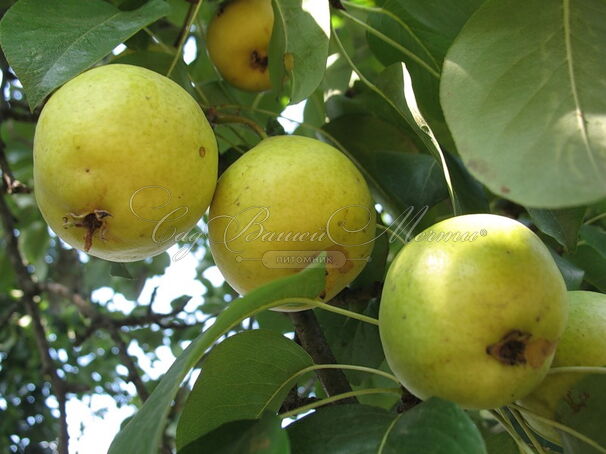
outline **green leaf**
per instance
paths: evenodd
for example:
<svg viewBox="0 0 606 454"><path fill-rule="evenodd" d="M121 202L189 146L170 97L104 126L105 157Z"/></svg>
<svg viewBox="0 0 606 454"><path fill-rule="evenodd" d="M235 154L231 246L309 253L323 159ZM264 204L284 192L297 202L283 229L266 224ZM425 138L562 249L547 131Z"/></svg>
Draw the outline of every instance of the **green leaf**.
<svg viewBox="0 0 606 454"><path fill-rule="evenodd" d="M554 250L548 247L549 250L564 279L568 291L575 290L579 290L581 287L585 272L577 266L565 258L556 253Z"/></svg>
<svg viewBox="0 0 606 454"><path fill-rule="evenodd" d="M406 119L380 95L369 87L358 80L345 94L336 94L330 97L325 103L326 113L328 117L331 121L343 116L352 115L371 115L379 118L395 127L399 130L399 135L409 137L407 141L414 140L415 147L419 150L423 148L422 144L417 138L413 130Z"/></svg>
<svg viewBox="0 0 606 454"><path fill-rule="evenodd" d="M301 370L313 365L313 360L299 345L273 331L255 330L243 332L227 339L214 348L204 362L202 371L194 386L182 413L177 430L177 447L180 449L225 423L245 419L259 419L264 411L277 412L283 399L294 384L292 377Z"/></svg>
<svg viewBox="0 0 606 454"><path fill-rule="evenodd" d="M381 7L397 16L401 22L399 23L384 13L375 13L370 16L369 23L375 26L383 33L390 37L428 63L433 63L434 68L439 70L447 51L465 23L474 12L480 7L484 0L427 0L422 3L414 0L386 0L382 2ZM407 61L406 56L375 36L369 34L369 44L376 52L378 58L387 66L398 61ZM401 23L407 25L405 29Z"/></svg>
<svg viewBox="0 0 606 454"><path fill-rule="evenodd" d="M512 437L506 432L501 432L497 433L490 434L484 437L486 444L488 454L520 454L520 451L516 443Z"/></svg>
<svg viewBox="0 0 606 454"><path fill-rule="evenodd" d="M223 335L256 312L276 305L276 302L288 298L302 297L307 298L316 298L324 289L324 266L314 264L301 272L273 282L254 290L242 298L231 303L216 319L214 324L206 331L196 338L178 358L156 387L150 397L128 425L116 436L107 454L156 454L158 446L164 432L167 416L172 402L185 376L199 361L212 344ZM139 434L146 434L142 438Z"/></svg>
<svg viewBox="0 0 606 454"><path fill-rule="evenodd" d="M606 4L601 1L563 2L559 0L488 0L465 25L446 57L441 84L441 98L445 116L460 153L471 172L495 193L524 205L543 208L560 208L588 204L606 196L606 130L603 126L603 118L606 113L606 98L602 95L606 80L606 63L600 43L606 41Z"/></svg>
<svg viewBox="0 0 606 454"><path fill-rule="evenodd" d="M485 0L432 0L421 2L413 0L387 0L380 6L399 18L400 23L385 13L372 13L367 20L369 25L410 51L439 75L447 51L464 24ZM415 60L378 37L368 32L368 43L373 52L385 66L401 61L406 63L412 78L420 108L442 144L452 148L452 139L445 123L439 98L439 78L431 74Z"/></svg>
<svg viewBox="0 0 606 454"><path fill-rule="evenodd" d="M269 50L269 67L272 86L276 88L280 94L288 97L291 104L295 104L309 97L321 83L325 71L330 33L330 11L328 2L319 2L315 0L273 0L274 22Z"/></svg>
<svg viewBox="0 0 606 454"><path fill-rule="evenodd" d="M580 245L574 254L569 254L564 257L580 268L585 271L585 280L597 288L600 292L606 292L606 258L592 247L587 245Z"/></svg>
<svg viewBox="0 0 606 454"><path fill-rule="evenodd" d="M184 295L172 300L170 304L172 310L175 311L177 310L182 311L192 298L190 297L192 296Z"/></svg>
<svg viewBox="0 0 606 454"><path fill-rule="evenodd" d="M420 111L417 104L410 75L405 65L400 63L396 63L386 69L378 76L376 89L382 93L384 98L390 105L395 112L405 120L430 154L439 163L449 190L454 213L457 216L461 211L460 202L449 178L450 174L444 153L433 132Z"/></svg>
<svg viewBox="0 0 606 454"><path fill-rule="evenodd" d="M243 420L228 422L179 450L178 454L201 454L205 453L214 454L290 454L290 443L286 431L281 428L281 419L276 415L267 412L260 420Z"/></svg>
<svg viewBox="0 0 606 454"><path fill-rule="evenodd" d="M293 325L290 319L286 313L269 310L265 310L255 315L255 319L258 323L261 329L270 330L281 334L294 331Z"/></svg>
<svg viewBox="0 0 606 454"><path fill-rule="evenodd" d="M360 165L368 182L375 191L377 199L396 217L411 206L417 210L427 205L432 206L448 196L440 167L430 155L406 152L410 150L414 150L414 146L408 137L402 134L394 127L378 118L366 115L351 115L339 118L327 124L324 129L339 142Z"/></svg>
<svg viewBox="0 0 606 454"><path fill-rule="evenodd" d="M591 225L584 225L581 229L581 238L596 251L606 259L606 231L599 227Z"/></svg>
<svg viewBox="0 0 606 454"><path fill-rule="evenodd" d="M585 377L574 385L565 398L560 400L556 409L556 420L582 434L606 448L606 432L603 425L606 420L606 375L596 374ZM599 451L564 431L559 431L561 436L565 453L576 454L597 454Z"/></svg>
<svg viewBox="0 0 606 454"><path fill-rule="evenodd" d="M351 405L347 404L320 408L314 413L299 420L286 427L290 439L292 452L299 454L308 454L329 453L334 454L365 453L378 453L378 447L382 438L397 416L381 408L362 405Z"/></svg>
<svg viewBox="0 0 606 454"><path fill-rule="evenodd" d="M351 284L349 287L353 289L364 289L372 288L380 283L384 281L386 271L387 259L389 252L389 234L380 229L384 226L380 219L380 217L377 213L377 232L375 236L375 243L368 262L361 272Z"/></svg>
<svg viewBox="0 0 606 454"><path fill-rule="evenodd" d="M196 43L199 50L195 60L188 65L188 70L191 76L192 81L197 84L207 83L213 81L221 80L221 77L210 59L208 53L205 49L205 45L203 41L199 40Z"/></svg>
<svg viewBox="0 0 606 454"><path fill-rule="evenodd" d="M383 452L385 454L413 454L430 452L434 454L485 454L486 450L484 442L479 431L468 415L461 408L454 404L437 398L433 398L404 413L393 427L386 440Z"/></svg>
<svg viewBox="0 0 606 454"><path fill-rule="evenodd" d="M15 287L15 279L14 270L11 261L9 257L6 253L7 248L4 237L0 241L0 269L3 271L0 274L0 293L8 293L9 290ZM4 232L1 233L4 235Z"/></svg>
<svg viewBox="0 0 606 454"><path fill-rule="evenodd" d="M568 250L572 252L576 249L578 233L583 221L586 210L585 206L575 208L556 210L551 210L528 208L527 210L537 227L542 231L556 240Z"/></svg>
<svg viewBox="0 0 606 454"><path fill-rule="evenodd" d="M151 0L137 10L131 11L122 11L101 0L20 0L6 14L0 23L0 41L7 59L22 83L31 109L35 108L55 89L94 64L111 52L115 47L147 25L155 21L169 12L168 4L160 0Z"/></svg>
<svg viewBox="0 0 606 454"><path fill-rule="evenodd" d="M174 58L174 55L162 52L144 50L134 52L121 54L110 62L118 64L128 64L143 67L151 70L163 75L166 75L171 64ZM181 58L179 59L170 77L193 96L194 91L187 73L187 67Z"/></svg>
<svg viewBox="0 0 606 454"><path fill-rule="evenodd" d="M126 264L122 263L115 262L111 262L110 275L114 277L118 277L127 279L131 280L134 279L127 267Z"/></svg>
<svg viewBox="0 0 606 454"><path fill-rule="evenodd" d="M323 331L326 335L327 341L339 364L349 364L376 368L385 360L378 327L361 321L345 317L325 311L317 310L316 314ZM378 300L373 300L370 304L362 303L363 309L352 307L344 307L374 318L378 318ZM369 375L365 372L345 371L352 384L358 385Z"/></svg>
<svg viewBox="0 0 606 454"><path fill-rule="evenodd" d="M291 442L292 451L298 454L315 454L319 452L325 452L333 454L350 453L414 454L426 453L439 454L485 454L486 450L480 433L467 414L454 404L433 398L404 413L396 414L379 408L360 405L342 405L323 408L308 416L291 424L287 429Z"/></svg>
<svg viewBox="0 0 606 454"><path fill-rule="evenodd" d="M301 135L313 138L317 138L317 132L316 128L320 128L324 125L326 117L326 112L324 98L324 91L321 86L306 100L303 115L304 125L299 125L293 134Z"/></svg>
<svg viewBox="0 0 606 454"><path fill-rule="evenodd" d="M463 164L458 156L453 155L445 151L445 157L452 181L454 189L460 208L462 214L485 213L491 212L490 210L485 189L469 172Z"/></svg>
<svg viewBox="0 0 606 454"><path fill-rule="evenodd" d="M29 263L37 264L42 261L47 252L50 239L47 228L47 225L43 220L33 222L21 230L21 235L19 239L20 246L26 258Z"/></svg>

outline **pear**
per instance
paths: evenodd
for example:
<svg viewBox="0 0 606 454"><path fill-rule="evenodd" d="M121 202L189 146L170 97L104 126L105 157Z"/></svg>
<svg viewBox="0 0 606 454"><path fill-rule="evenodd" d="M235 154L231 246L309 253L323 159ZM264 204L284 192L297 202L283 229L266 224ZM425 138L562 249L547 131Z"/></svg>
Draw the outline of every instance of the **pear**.
<svg viewBox="0 0 606 454"><path fill-rule="evenodd" d="M192 228L208 208L216 185L218 158L215 136L198 104L185 90L166 77L141 67L115 64L94 68L72 79L53 94L42 111L36 129L34 143L34 180L37 203L44 218L53 231L68 244L91 255L116 262L131 262L159 254L175 243L179 236Z"/></svg>
<svg viewBox="0 0 606 454"><path fill-rule="evenodd" d="M404 386L422 400L435 395L471 409L487 409L501 407L527 395L543 380L551 364L557 344L563 332L567 317L566 291L563 279L548 250L534 233L518 221L495 215L477 214L454 217L438 223L418 235L401 250L389 268L380 304L379 322L380 334L388 365Z"/></svg>
<svg viewBox="0 0 606 454"><path fill-rule="evenodd" d="M569 291L568 295L569 307L569 321L556 352L552 367L606 367L606 295L599 293L587 291ZM528 396L520 402L521 406L527 408L530 412L549 419L557 420L556 410L559 401L567 396L570 389L588 374L575 372L551 374ZM560 443L560 436L556 430L540 421L533 419L531 413L523 412L526 418L534 430L547 439L556 443Z"/></svg>
<svg viewBox="0 0 606 454"><path fill-rule="evenodd" d="M271 87L268 64L268 48L271 37L274 17L271 0L232 0L222 4L209 24L207 34L207 46L210 58L224 79L235 87L248 91L257 92L266 90Z"/></svg>
<svg viewBox="0 0 606 454"><path fill-rule="evenodd" d="M278 136L265 139L230 166L220 177L209 213L209 235L211 252L219 269L229 284L240 293L244 294L265 283L298 272L307 266L323 251L328 251L325 259L327 275L323 300L329 300L352 281L362 270L370 256L373 247L376 223L373 203L366 183L362 175L348 158L334 147L314 139L297 136ZM282 310L304 310L306 305L282 306Z"/></svg>

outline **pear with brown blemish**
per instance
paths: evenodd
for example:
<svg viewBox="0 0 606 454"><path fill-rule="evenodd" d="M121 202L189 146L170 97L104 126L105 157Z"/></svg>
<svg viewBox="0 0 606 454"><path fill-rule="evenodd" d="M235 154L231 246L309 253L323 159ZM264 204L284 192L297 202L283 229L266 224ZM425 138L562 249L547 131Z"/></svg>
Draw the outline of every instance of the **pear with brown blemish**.
<svg viewBox="0 0 606 454"><path fill-rule="evenodd" d="M67 243L94 256L117 262L135 261L159 254L175 243L179 235L188 232L198 221L209 206L217 181L217 146L213 131L196 101L182 88L170 79L144 68L116 64L94 68L74 78L54 93L43 109L36 130L34 144L34 178L36 199L43 216L54 232Z"/></svg>
<svg viewBox="0 0 606 454"><path fill-rule="evenodd" d="M568 324L557 349L553 363L551 368L568 367L606 367L606 295L601 293L586 291L569 291L568 298L570 311ZM569 393L571 388L586 377L589 373L570 372L550 374L533 392L521 401L520 405L528 409L524 414L533 429L545 438L559 444L561 440L557 430L532 416L534 414L552 420L558 420L558 406L563 399L570 406L575 404ZM586 399L593 398L587 394Z"/></svg>
<svg viewBox="0 0 606 454"><path fill-rule="evenodd" d="M501 407L526 396L543 380L552 362L557 345L564 330L567 318L566 290L563 279L548 249L534 233L521 223L505 217L487 214L478 214L454 217L438 223L419 234L402 249L392 263L387 274L381 300L379 319L380 335L388 364L404 386L419 398L440 397L457 403L467 408L486 409Z"/></svg>
<svg viewBox="0 0 606 454"><path fill-rule="evenodd" d="M243 90L255 92L267 90L271 87L268 64L268 48L271 37L274 18L271 0L234 0L224 2L218 9L216 14L210 22L207 33L207 45L209 56L224 79L232 85Z"/></svg>
<svg viewBox="0 0 606 454"><path fill-rule="evenodd" d="M376 224L374 206L365 180L353 163L343 154L333 147L317 140L299 136L278 136L264 140L237 160L220 177L210 210L209 221L209 236L211 252L219 269L228 283L242 295L272 280L295 273L308 266L322 251L327 251L327 276L323 300L329 300L356 278L366 264L373 248ZM283 307L279 310L300 310L309 308L305 305L295 304Z"/></svg>

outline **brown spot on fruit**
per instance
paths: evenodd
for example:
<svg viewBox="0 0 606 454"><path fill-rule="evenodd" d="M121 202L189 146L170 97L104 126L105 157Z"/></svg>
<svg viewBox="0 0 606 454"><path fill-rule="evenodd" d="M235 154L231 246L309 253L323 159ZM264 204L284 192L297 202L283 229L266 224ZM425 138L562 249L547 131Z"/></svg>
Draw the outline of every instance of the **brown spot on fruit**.
<svg viewBox="0 0 606 454"><path fill-rule="evenodd" d="M503 364L508 365L517 365L526 364L527 360L526 355L526 347L531 336L531 334L516 330L512 330L500 339L497 343L490 345L485 349L487 353Z"/></svg>
<svg viewBox="0 0 606 454"><path fill-rule="evenodd" d="M105 218L113 216L108 211L96 209L89 213L80 215L72 213L69 213L63 217L64 224L63 228L74 227L84 228L86 231L84 238L84 251L88 252L92 246L94 234L98 229L101 239L104 240L107 227Z"/></svg>
<svg viewBox="0 0 606 454"><path fill-rule="evenodd" d="M500 190L503 194L507 194L511 192L509 188L505 186L501 186Z"/></svg>
<svg viewBox="0 0 606 454"><path fill-rule="evenodd" d="M333 264L332 270L336 270L340 273L346 273L352 269L354 265L352 260L349 260L349 255L347 250L343 247L339 245L335 245L327 249L327 264Z"/></svg>
<svg viewBox="0 0 606 454"><path fill-rule="evenodd" d="M557 343L542 338L531 340L532 334L517 330L513 330L508 333L498 342L487 347L486 352L505 365L519 365L528 364L534 368L538 368L542 367L545 361L552 355L555 350Z"/></svg>
<svg viewBox="0 0 606 454"><path fill-rule="evenodd" d="M206 154L206 150L204 146L200 146L199 151L198 149L199 156L203 158Z"/></svg>
<svg viewBox="0 0 606 454"><path fill-rule="evenodd" d="M544 338L540 338L532 341L528 343L526 350L526 357L531 367L536 368L540 368L544 363L554 352L557 344L556 342L552 342Z"/></svg>
<svg viewBox="0 0 606 454"><path fill-rule="evenodd" d="M251 54L250 65L252 68L261 72L265 72L267 68L268 64L268 56L261 53L254 49Z"/></svg>

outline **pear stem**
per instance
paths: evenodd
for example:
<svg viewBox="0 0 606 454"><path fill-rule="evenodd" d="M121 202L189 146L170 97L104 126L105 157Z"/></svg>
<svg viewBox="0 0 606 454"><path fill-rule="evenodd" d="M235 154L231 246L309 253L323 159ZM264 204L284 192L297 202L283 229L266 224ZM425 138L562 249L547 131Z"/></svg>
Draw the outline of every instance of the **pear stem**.
<svg viewBox="0 0 606 454"><path fill-rule="evenodd" d="M182 54L185 43L189 35L189 32L201 6L203 0L190 0L190 5L185 21L184 25L180 33L177 44L177 50L175 55L167 72L166 76L170 77L176 65Z"/></svg>
<svg viewBox="0 0 606 454"><path fill-rule="evenodd" d="M265 139L268 137L265 131L257 123L250 119L237 115L218 114L212 109L208 109L206 112L208 118L211 123L218 124L225 124L238 123L243 124L247 126L253 130L261 139Z"/></svg>
<svg viewBox="0 0 606 454"><path fill-rule="evenodd" d="M606 449L598 443L588 437L577 431L565 425L539 415L527 409L514 404L511 404L507 407L517 410L528 413L536 420L559 430L565 432L590 446L594 448L601 453L606 454Z"/></svg>
<svg viewBox="0 0 606 454"><path fill-rule="evenodd" d="M544 450L538 441L533 432L529 427L525 419L524 419L519 411L514 409L510 409L511 413L526 435L531 442L531 443L538 454L545 454Z"/></svg>
<svg viewBox="0 0 606 454"><path fill-rule="evenodd" d="M309 298L285 298L276 302L274 307L285 304L292 303L303 303L332 312L336 313L367 323L378 326L380 322L376 319L356 312L351 311L329 304L320 302L320 301Z"/></svg>
<svg viewBox="0 0 606 454"><path fill-rule="evenodd" d="M515 430L507 417L506 417L501 409L496 409L491 411L492 416L499 422L514 441L518 447L521 453L527 452L527 445Z"/></svg>
<svg viewBox="0 0 606 454"><path fill-rule="evenodd" d="M352 397L371 394L388 394L386 393L401 395L402 393L401 388L371 388L369 389L364 389L340 394L329 397L295 409L291 411L280 414L279 417L283 419L291 417L328 404L340 400Z"/></svg>

